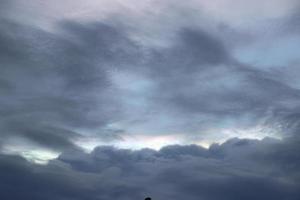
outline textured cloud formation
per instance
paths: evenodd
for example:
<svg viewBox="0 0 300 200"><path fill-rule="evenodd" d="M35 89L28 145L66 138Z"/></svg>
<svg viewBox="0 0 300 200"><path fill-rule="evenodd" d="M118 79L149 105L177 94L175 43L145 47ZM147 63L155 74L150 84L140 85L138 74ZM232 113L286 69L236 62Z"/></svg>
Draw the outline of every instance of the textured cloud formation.
<svg viewBox="0 0 300 200"><path fill-rule="evenodd" d="M173 40L166 45L160 47L141 43L132 36L133 29L125 22L120 23L113 20L105 20L101 22L86 22L82 23L64 20L57 23L54 33L32 26L24 25L17 20L2 18L0 41L1 64L0 88L3 95L1 106L2 119L0 124L2 140L13 141L17 138L23 138L44 147L60 151L67 148L75 148L74 142L90 136L106 137L111 134L113 138L123 138L110 133L143 134L150 135L180 134L190 138L200 140L205 138L211 141L225 140L229 137L222 130L241 130L253 127L274 128L273 133L263 132L261 138L268 135L280 137L289 135L290 129L285 127L295 126L298 122L289 120L299 112L299 85L290 82L288 78L291 73L285 74L239 61L239 57L232 55L231 47L236 49L231 43L227 43L220 34L192 24L181 27L174 33ZM247 44L240 44L241 48ZM237 135L243 137L239 131ZM289 16L288 21L292 21Z"/></svg>
<svg viewBox="0 0 300 200"><path fill-rule="evenodd" d="M122 39L112 28L102 24L92 27L81 27L67 23L63 24L70 38L59 36L23 26L17 25L11 22L3 21L0 39L1 47L1 90L4 95L1 99L1 132L6 138L14 135L28 138L42 145L58 148L64 148L72 145L70 139L80 137L73 128L99 127L111 120L110 114L117 111L117 103L114 107L114 97L107 89L110 83L106 77L106 67L111 61L115 62L123 56L123 49L108 49L104 46L109 44L110 48L114 48L109 39L115 40L117 45ZM109 38L93 36L96 31L109 35ZM105 50L98 48L99 42ZM77 29L83 31L77 33ZM77 34L72 35L73 31ZM97 46L94 45L97 40ZM105 105L109 103L110 107Z"/></svg>
<svg viewBox="0 0 300 200"><path fill-rule="evenodd" d="M90 200L141 199L149 195L155 199L223 200L252 199L298 200L300 184L299 141L300 121L299 42L299 4L296 0L256 1L243 2L235 0L214 1L202 0L185 2L179 1L110 1L80 0L76 1L0 0L0 199ZM162 145L161 150L144 149L132 150L136 148L146 147L159 149ZM208 150L195 144L206 144ZM105 144L113 146L98 146Z"/></svg>
<svg viewBox="0 0 300 200"><path fill-rule="evenodd" d="M147 149L136 151L117 149L110 147L97 147L89 154L79 151L69 151L64 153L58 158L51 161L47 166L40 166L29 163L19 157L2 155L0 164L1 183L1 199L56 199L60 200L73 199L101 199L105 200L116 199L142 199L148 195L156 199L204 199L211 200L222 199L226 200L249 199L285 199L294 200L299 199L299 177L299 139L293 138L282 141L267 139L262 140L232 139L220 145L215 143L208 150L196 145L184 146L167 146L158 151Z"/></svg>
<svg viewBox="0 0 300 200"><path fill-rule="evenodd" d="M127 36L125 30L103 23L95 23L83 25L71 22L64 22L60 24L60 31L54 34L29 27L22 26L4 19L1 34L1 60L2 64L1 83L1 90L5 96L1 100L2 109L1 133L3 139L15 136L25 138L50 148L61 149L72 147L73 141L83 136L81 131L85 130L92 132L96 129L101 130L111 123L124 123L122 129L133 132L137 130L147 132L155 122L162 130L154 130L159 134L176 131L188 134L199 130L204 131L212 127L229 128L222 124L224 118L228 121L229 125L237 123L243 128L253 125L277 112L283 112L282 117L288 117L294 114L298 106L299 90L286 84L278 77L273 77L271 73L252 68L235 60L221 41L202 30L186 28L180 30L175 43L169 47L158 48L149 48L139 45ZM141 76L148 81L148 88L143 89L119 88L117 83L123 80L113 80L112 76L119 76L125 73ZM167 122L158 122L160 118L165 118ZM136 81L129 76L127 81ZM141 120L140 124L131 121ZM245 119L244 125L241 119ZM140 86L137 81L136 87Z"/></svg>

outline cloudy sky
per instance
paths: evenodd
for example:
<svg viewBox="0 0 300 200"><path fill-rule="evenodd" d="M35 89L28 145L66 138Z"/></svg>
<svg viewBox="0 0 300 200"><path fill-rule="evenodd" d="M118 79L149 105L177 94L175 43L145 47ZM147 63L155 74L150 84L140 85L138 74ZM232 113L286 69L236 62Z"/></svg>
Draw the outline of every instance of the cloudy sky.
<svg viewBox="0 0 300 200"><path fill-rule="evenodd" d="M137 200L150 196L155 200L171 199L204 200L232 200L249 199L300 200L300 195L300 96L300 2L296 0L191 0L187 1L171 0L53 0L49 1L35 0L0 0L0 199L61 200Z"/></svg>

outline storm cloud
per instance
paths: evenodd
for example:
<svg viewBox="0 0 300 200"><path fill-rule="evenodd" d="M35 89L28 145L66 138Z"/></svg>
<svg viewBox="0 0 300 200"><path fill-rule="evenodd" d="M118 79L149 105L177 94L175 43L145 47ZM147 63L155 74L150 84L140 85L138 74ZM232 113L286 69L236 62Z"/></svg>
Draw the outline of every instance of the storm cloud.
<svg viewBox="0 0 300 200"><path fill-rule="evenodd" d="M105 146L95 148L91 153L85 153L80 150L63 152L57 159L51 161L45 166L35 165L17 156L1 156L1 198L7 199L69 199L142 199L148 195L156 199L205 199L209 200L222 199L286 199L293 200L299 199L299 163L299 139L292 138L281 141L268 138L261 141L235 138L227 141L222 144L212 144L208 150L196 145L183 146L177 145L167 146L158 151L144 149L135 151Z"/></svg>

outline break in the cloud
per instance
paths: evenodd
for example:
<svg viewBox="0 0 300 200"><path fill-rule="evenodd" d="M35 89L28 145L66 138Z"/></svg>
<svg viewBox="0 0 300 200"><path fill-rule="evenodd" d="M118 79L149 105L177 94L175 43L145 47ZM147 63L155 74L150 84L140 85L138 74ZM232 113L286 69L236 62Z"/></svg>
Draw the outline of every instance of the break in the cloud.
<svg viewBox="0 0 300 200"><path fill-rule="evenodd" d="M156 199L280 199L299 200L299 137L300 87L298 66L300 62L299 51L299 4L296 0L224 1L193 0L188 2L176 1L96 1L92 0L78 1L0 0L0 158L0 195L1 199L140 199L149 194Z"/></svg>

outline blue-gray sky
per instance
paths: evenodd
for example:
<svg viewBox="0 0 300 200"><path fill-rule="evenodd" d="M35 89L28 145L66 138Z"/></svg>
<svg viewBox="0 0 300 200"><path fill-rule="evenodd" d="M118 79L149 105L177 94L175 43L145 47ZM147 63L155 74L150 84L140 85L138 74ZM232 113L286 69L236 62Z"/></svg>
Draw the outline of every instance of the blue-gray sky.
<svg viewBox="0 0 300 200"><path fill-rule="evenodd" d="M139 1L129 0L58 0L47 1L35 0L0 0L0 118L0 173L5 177L0 184L6 191L0 190L1 199L55 199L140 199L150 194L160 199L208 199L299 199L299 156L300 78L300 4L298 0L262 0L258 1L224 0L192 0L188 1L154 0ZM41 191L34 191L37 186Z"/></svg>

